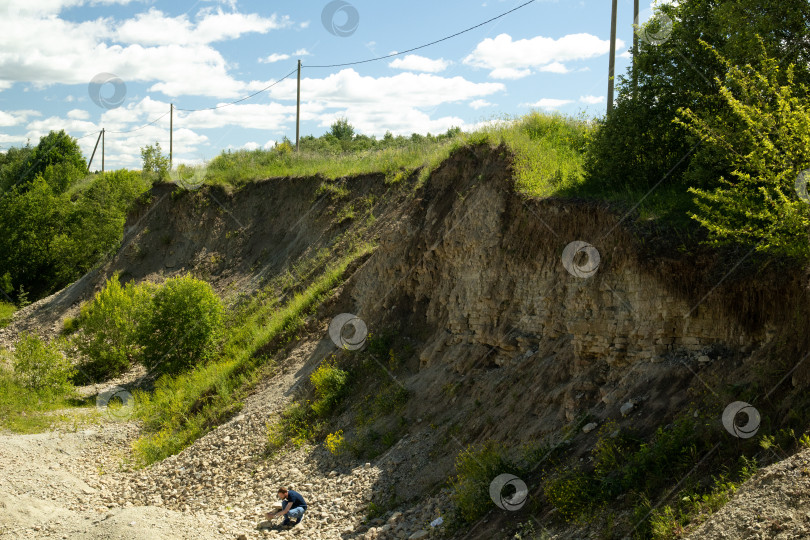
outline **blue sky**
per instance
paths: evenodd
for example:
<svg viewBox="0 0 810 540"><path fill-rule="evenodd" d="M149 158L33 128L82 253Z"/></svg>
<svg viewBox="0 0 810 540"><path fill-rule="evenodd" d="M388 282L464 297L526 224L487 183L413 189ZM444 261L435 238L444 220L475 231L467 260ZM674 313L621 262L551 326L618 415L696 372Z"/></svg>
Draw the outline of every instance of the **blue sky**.
<svg viewBox="0 0 810 540"><path fill-rule="evenodd" d="M329 68L306 67L358 61L422 45L477 24L522 4L526 0L346 1L302 0L159 1L149 0L0 0L0 149L36 142L50 130L64 129L79 140L86 157L91 154L98 130L106 128L106 168L140 167L139 148L157 140L168 150L169 115L138 131L132 131L168 112L170 103L181 109L201 109L228 103L263 89L295 69L298 58L302 59L302 134L321 135L337 117L347 117L360 133L381 136L388 130L395 134L440 133L455 125L467 129L495 116L518 115L534 109L598 116L604 113L611 0L538 1L483 27L408 55L353 66ZM295 76L239 104L194 112L174 112L174 163L211 159L224 149L270 147L285 136L295 137ZM619 18L617 72L623 74L630 60L627 50L632 42L632 0L619 0ZM648 16L650 5L642 0L642 21Z"/></svg>

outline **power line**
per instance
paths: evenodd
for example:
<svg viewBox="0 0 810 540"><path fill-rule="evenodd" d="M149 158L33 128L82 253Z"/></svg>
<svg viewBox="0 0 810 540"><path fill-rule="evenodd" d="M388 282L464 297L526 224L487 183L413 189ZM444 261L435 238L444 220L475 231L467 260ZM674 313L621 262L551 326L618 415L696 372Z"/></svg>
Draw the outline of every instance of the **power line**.
<svg viewBox="0 0 810 540"><path fill-rule="evenodd" d="M455 33L419 46L414 47L398 52L373 58L357 61L324 65L302 65L302 67L313 68L333 68L350 66L382 60L402 55L425 48L449 40L493 22L521 9L535 2L537 0L529 0L513 8L494 17ZM234 101L216 106L196 109L187 109L177 107L173 108L178 111L189 112L198 112L208 110L215 110L237 104L252 98L270 89L288 78L298 71L297 67L284 76L258 91ZM136 128L124 131L107 131L112 134L124 134L136 132L154 124L170 113L167 112L154 120ZM90 132L76 139L79 140L95 134L97 132Z"/></svg>
<svg viewBox="0 0 810 540"><path fill-rule="evenodd" d="M512 9L476 25L437 40L399 52L373 58L369 59L351 62L326 65L305 65L302 67L313 68L331 68L357 65L385 59L405 54L428 47L453 38L478 28L503 17L527 6L537 0L530 0Z"/></svg>
<svg viewBox="0 0 810 540"><path fill-rule="evenodd" d="M195 112L207 110L213 110L226 107L247 100L268 90L288 78L298 70L296 68L280 79L260 90L254 93L229 103L219 105L212 107L196 109L184 109L175 107L175 110L187 112Z"/></svg>
<svg viewBox="0 0 810 540"><path fill-rule="evenodd" d="M162 115L154 120L137 128L131 130L123 131L107 131L107 133L120 134L132 133L133 132L138 131L156 123L164 117L170 113L167 112Z"/></svg>

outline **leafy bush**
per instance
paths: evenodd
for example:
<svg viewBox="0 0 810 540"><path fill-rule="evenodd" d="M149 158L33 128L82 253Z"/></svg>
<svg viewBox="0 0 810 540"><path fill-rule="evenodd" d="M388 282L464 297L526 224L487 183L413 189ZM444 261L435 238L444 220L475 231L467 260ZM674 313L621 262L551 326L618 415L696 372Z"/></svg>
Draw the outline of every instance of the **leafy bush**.
<svg viewBox="0 0 810 540"><path fill-rule="evenodd" d="M488 441L480 446L469 446L459 453L456 459L456 476L451 479L452 497L461 517L464 521L471 522L479 518L493 506L489 493L489 485L498 475L514 469L513 465L509 463L505 456L505 449L501 444L494 441Z"/></svg>
<svg viewBox="0 0 810 540"><path fill-rule="evenodd" d="M734 169L730 177L720 178L720 185L712 190L693 187L688 190L697 196L698 212L691 216L708 230L711 243L722 244L734 242L777 254L801 257L809 257L810 202L799 197L796 184L802 171L810 168L810 92L807 86L794 84L795 66L790 65L783 75L777 60L766 56L763 47L758 70L749 64L742 68L733 65L718 53L716 58L728 68L725 80L717 79L722 96L731 111L728 115L707 114L687 108L681 110L682 124L714 151L728 156ZM807 190L808 177L799 189Z"/></svg>
<svg viewBox="0 0 810 540"><path fill-rule="evenodd" d="M16 344L13 361L14 375L17 383L26 388L40 392L56 395L65 395L72 389L71 378L74 374L75 369L61 351L56 342L46 343L34 334L23 333Z"/></svg>
<svg viewBox="0 0 810 540"><path fill-rule="evenodd" d="M154 295L152 312L148 319L141 324L139 341L143 347L141 356L144 365L150 370L157 370L162 373L178 373L208 358L213 351L222 330L223 307L221 301L208 283L187 275L167 280Z"/></svg>
<svg viewBox="0 0 810 540"><path fill-rule="evenodd" d="M95 381L114 377L126 371L137 356L140 348L138 342L140 325L148 318L152 300L153 288L147 283L136 285L129 283L122 287L119 281L119 277L116 273L107 282L102 290L96 294L93 301L83 306L77 324L83 330L72 339L81 353L89 359L82 366L82 372Z"/></svg>
<svg viewBox="0 0 810 540"><path fill-rule="evenodd" d="M318 369L313 372L310 378L315 390L316 400L312 403L311 407L314 413L320 418L324 418L332 411L334 407L345 394L349 378L348 372L337 367L332 363L323 363Z"/></svg>

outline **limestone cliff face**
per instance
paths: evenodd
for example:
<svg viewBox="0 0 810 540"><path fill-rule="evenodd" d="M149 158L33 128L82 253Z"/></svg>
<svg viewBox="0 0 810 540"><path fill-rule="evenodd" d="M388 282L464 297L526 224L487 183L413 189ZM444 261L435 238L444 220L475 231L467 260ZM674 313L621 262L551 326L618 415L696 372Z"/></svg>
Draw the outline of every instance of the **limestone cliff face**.
<svg viewBox="0 0 810 540"><path fill-rule="evenodd" d="M706 287L686 295L667 281L678 281L677 266L658 268L646 261L637 236L627 230L622 215L590 203L557 200L529 201L514 192L507 159L495 152L479 149L456 155L435 172L419 198L403 211L401 222L382 236L380 248L358 274L352 296L358 314L374 322L398 324L423 339L418 355L424 382L435 376L446 385L465 377L471 387L466 398L489 401L488 412L507 420L480 430L482 434L528 439L544 436L585 414L600 420L619 416L619 407L628 402L647 402L644 425L651 427L663 421L686 399L685 389L698 371L719 360L731 360L759 346L773 330L774 322L767 321L754 329L729 312L725 289ZM601 258L592 277L577 277L567 270L562 262L565 246L577 240L594 245ZM422 382L438 392L440 383ZM587 261L574 261L587 268Z"/></svg>

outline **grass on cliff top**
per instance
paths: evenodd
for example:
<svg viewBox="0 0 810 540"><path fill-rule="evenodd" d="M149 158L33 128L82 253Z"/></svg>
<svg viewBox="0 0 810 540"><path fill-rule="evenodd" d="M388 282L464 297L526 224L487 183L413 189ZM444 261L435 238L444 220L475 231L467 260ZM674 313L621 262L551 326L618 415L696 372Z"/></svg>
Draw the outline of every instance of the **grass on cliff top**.
<svg viewBox="0 0 810 540"><path fill-rule="evenodd" d="M206 177L208 183L238 187L248 182L271 177L322 175L330 179L362 174L383 173L390 182L400 180L418 170L422 181L455 150L469 144L506 145L514 155L514 167L519 190L527 195L547 196L562 188L570 188L582 182L583 153L592 127L591 122L562 115L533 112L521 117L503 117L486 122L480 129L467 133L454 129L437 136L386 137L380 140L361 136L351 140L340 141L327 134L319 138L305 137L301 142L301 151L297 154L289 144L283 143L270 150L223 152L209 164Z"/></svg>

